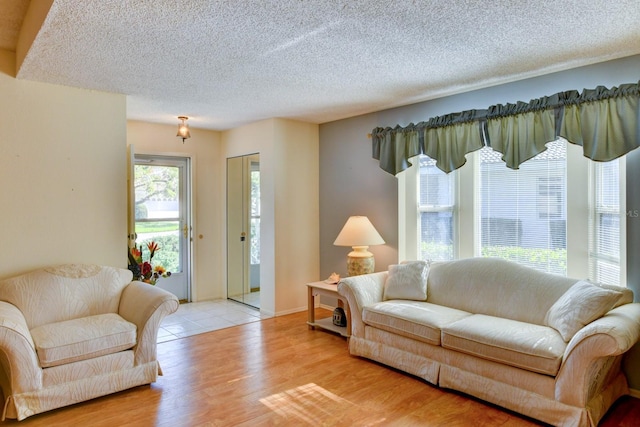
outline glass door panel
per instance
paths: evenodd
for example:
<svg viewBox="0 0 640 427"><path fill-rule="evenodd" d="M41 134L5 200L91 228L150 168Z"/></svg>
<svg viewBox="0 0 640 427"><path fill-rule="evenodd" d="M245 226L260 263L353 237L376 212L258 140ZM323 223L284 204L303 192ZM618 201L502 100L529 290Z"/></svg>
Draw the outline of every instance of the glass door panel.
<svg viewBox="0 0 640 427"><path fill-rule="evenodd" d="M163 267L171 276L159 278L154 284L173 293L181 300L189 301L188 270L189 241L188 208L188 184L186 178L189 159L179 158L169 158L157 156L137 156L134 170L135 218L136 245L141 251L142 260L150 263L153 268ZM150 260L151 252L148 245L153 242L158 245Z"/></svg>
<svg viewBox="0 0 640 427"><path fill-rule="evenodd" d="M260 189L259 154L227 158L227 298L258 308L260 307Z"/></svg>

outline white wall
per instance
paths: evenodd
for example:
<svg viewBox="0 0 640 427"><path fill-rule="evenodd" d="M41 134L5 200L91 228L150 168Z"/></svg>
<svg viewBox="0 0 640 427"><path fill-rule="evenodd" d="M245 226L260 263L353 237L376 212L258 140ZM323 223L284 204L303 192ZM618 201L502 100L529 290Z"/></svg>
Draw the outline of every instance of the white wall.
<svg viewBox="0 0 640 427"><path fill-rule="evenodd" d="M273 292L264 292L263 310L268 313L281 314L306 309L306 282L319 280L318 223L318 125L287 120L272 119L222 133L191 128L192 137L183 143L175 136L176 126L126 121L126 96L14 79L15 53L0 51L0 219L0 277L8 277L47 265L71 262L84 262L126 267L127 227L127 144L133 144L137 153L191 156L194 190L194 301L226 297L225 169L227 157L254 152L261 152L263 212L263 272Z"/></svg>
<svg viewBox="0 0 640 427"><path fill-rule="evenodd" d="M193 221L193 232L192 254L194 268L192 280L192 302L226 297L226 288L223 276L225 265L220 243L223 239L225 227L219 206L225 203L224 194L221 190L220 183L224 178L224 171L218 166L221 153L220 132L205 130L190 127L191 138L184 141L176 137L178 118L174 126L134 121L127 121L127 145L133 145L135 154L148 154L187 157L191 158Z"/></svg>
<svg viewBox="0 0 640 427"><path fill-rule="evenodd" d="M92 263L127 268L126 250L126 101L125 96L15 79L15 53L0 50L0 277L5 278L43 266L65 263Z"/></svg>
<svg viewBox="0 0 640 427"><path fill-rule="evenodd" d="M276 265L276 313L283 313L306 309L307 299L306 283L321 280L319 266L319 142L318 125L287 120L276 120L274 137L275 141L275 221Z"/></svg>
<svg viewBox="0 0 640 427"><path fill-rule="evenodd" d="M261 310L267 314L280 315L306 309L306 282L319 280L318 173L318 125L281 119L269 119L223 132L222 139L224 154L219 165L226 170L226 158L255 153L260 153L261 189ZM222 214L227 217L223 207Z"/></svg>

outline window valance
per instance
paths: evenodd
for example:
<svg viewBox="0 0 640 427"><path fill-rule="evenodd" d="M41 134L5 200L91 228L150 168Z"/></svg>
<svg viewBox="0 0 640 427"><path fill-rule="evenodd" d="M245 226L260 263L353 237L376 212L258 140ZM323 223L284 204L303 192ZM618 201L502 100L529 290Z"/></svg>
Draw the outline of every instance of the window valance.
<svg viewBox="0 0 640 427"><path fill-rule="evenodd" d="M486 146L500 152L508 168L518 169L520 164L546 150L546 144L560 137L583 147L584 156L596 161L609 161L621 156L640 146L639 111L640 83L626 84L608 89L602 86L581 91L567 91L525 102L491 106L485 110L471 110L434 117L422 122L403 127L385 128L377 127L371 132L373 157L378 160L381 168L394 175L412 166L408 159L419 154L424 154L436 160L436 165L445 172L450 172L464 165L467 154Z"/></svg>

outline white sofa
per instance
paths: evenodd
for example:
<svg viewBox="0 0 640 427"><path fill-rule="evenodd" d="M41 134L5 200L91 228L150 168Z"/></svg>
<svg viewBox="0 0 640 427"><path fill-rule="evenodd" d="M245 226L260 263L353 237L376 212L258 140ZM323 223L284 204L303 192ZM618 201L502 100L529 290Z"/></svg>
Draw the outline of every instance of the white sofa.
<svg viewBox="0 0 640 427"><path fill-rule="evenodd" d="M56 267L42 269L0 281L0 384L4 398L2 418L16 418L20 420L35 414L105 395L136 386L154 382L161 373L156 357L157 332L163 317L177 310L179 303L175 296L157 287L133 280L131 272L124 269L78 264L69 264Z"/></svg>
<svg viewBox="0 0 640 427"><path fill-rule="evenodd" d="M414 262L389 267L389 271L345 278L338 284L338 292L348 300L351 313L350 353L380 362L419 377L433 384L463 392L503 407L557 426L595 426L618 397L630 393L621 366L623 355L640 339L640 303L633 303L633 293L626 288L600 285L541 272L510 262L493 258L473 258L439 263Z"/></svg>

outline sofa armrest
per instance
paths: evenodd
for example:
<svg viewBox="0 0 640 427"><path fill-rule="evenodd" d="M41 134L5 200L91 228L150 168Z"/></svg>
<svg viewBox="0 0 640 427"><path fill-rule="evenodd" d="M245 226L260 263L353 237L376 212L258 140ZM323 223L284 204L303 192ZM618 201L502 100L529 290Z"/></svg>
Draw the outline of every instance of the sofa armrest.
<svg viewBox="0 0 640 427"><path fill-rule="evenodd" d="M42 387L42 370L39 365L34 343L24 316L18 308L8 302L0 301L0 364L5 374L0 377L0 383L4 393L5 399L10 397L14 394L38 389Z"/></svg>
<svg viewBox="0 0 640 427"><path fill-rule="evenodd" d="M338 293L347 299L351 315L351 335L359 337L364 337L364 325L362 321L362 311L364 307L383 300L384 286L388 274L387 271L343 278L338 285Z"/></svg>
<svg viewBox="0 0 640 427"><path fill-rule="evenodd" d="M126 320L133 323L137 326L137 343L135 347L135 364L139 365L156 360L157 336L161 321L167 315L175 312L179 306L179 302L176 296L158 287L138 281L133 281L125 287L121 296L119 307L119 314Z"/></svg>
<svg viewBox="0 0 640 427"><path fill-rule="evenodd" d="M563 362L556 380L556 399L568 404L576 406L584 406L606 381L610 369L619 369L619 356L628 351L640 338L640 303L630 303L618 307L610 311L604 316L585 326L570 340L563 357Z"/></svg>

